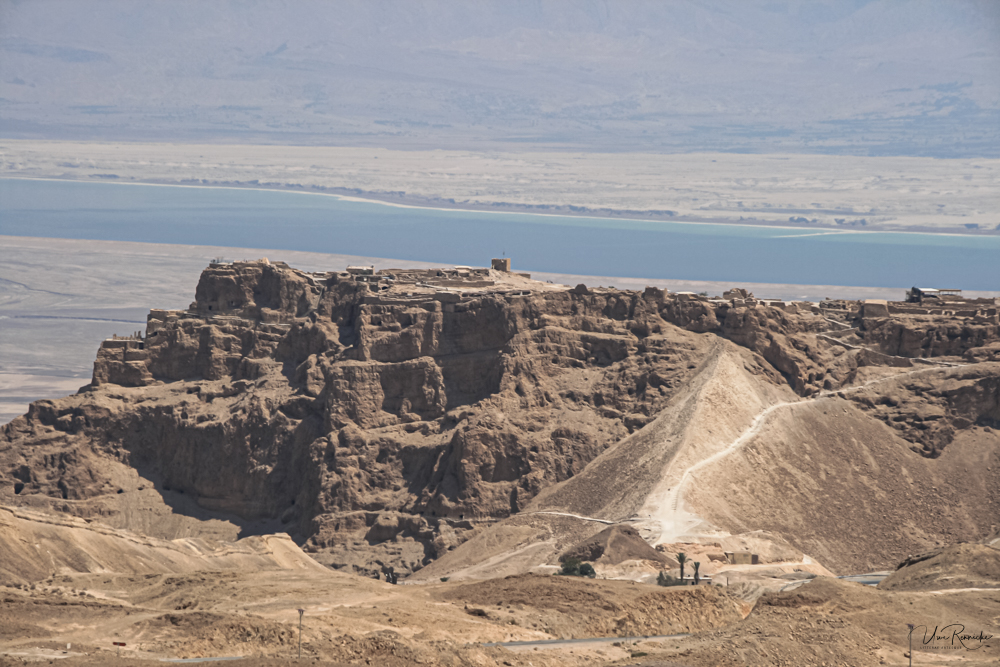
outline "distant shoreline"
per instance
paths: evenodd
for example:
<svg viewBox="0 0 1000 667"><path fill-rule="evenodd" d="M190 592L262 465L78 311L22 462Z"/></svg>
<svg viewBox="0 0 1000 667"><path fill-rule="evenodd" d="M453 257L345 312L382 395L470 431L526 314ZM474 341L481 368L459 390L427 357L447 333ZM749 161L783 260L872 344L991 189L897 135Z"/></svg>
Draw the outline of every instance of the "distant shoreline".
<svg viewBox="0 0 1000 667"><path fill-rule="evenodd" d="M307 271L341 270L351 264L372 265L377 269L402 268L436 268L455 265L447 262L434 262L369 255L340 254L317 251L188 244L24 236L0 235L0 243L17 252L41 251L45 254L73 253L85 249L88 253L110 257L115 255L150 258L157 257L170 263L182 264L181 258L194 259L198 273L212 257L263 257L285 261L295 268ZM647 285L674 291L708 292L717 295L732 287L746 288L763 299L803 300L819 302L825 298L854 300L875 299L901 300L908 285L850 285L803 283L774 283L740 280L711 280L562 273L541 270L530 266L516 267L516 271L529 271L534 279L562 284L568 288L580 283L590 286L604 286L641 292ZM973 297L1000 297L999 290L963 290L963 294Z"/></svg>
<svg viewBox="0 0 1000 667"><path fill-rule="evenodd" d="M1000 173L1000 159L937 160L926 158L825 156L786 154L747 155L709 152L693 154L521 152L285 145L100 142L0 139L0 178L32 179L267 190L332 195L356 201L432 210L555 216L563 220L580 218L654 225L661 223L713 225L723 224L788 232L793 235L886 232L997 239L1000 235L995 174Z"/></svg>
<svg viewBox="0 0 1000 667"><path fill-rule="evenodd" d="M365 191L361 189L274 183L258 183L235 181L190 182L130 178L124 181L116 175L112 178L80 178L49 176L22 176L3 174L0 180L17 180L191 188L268 191L332 197L345 201L379 204L398 208L502 214L523 214L553 217L642 222L664 222L688 225L727 225L756 228L781 229L804 233L789 235L796 237L850 234L917 234L962 237L1000 236L1000 230L980 229L942 231L937 227L910 227L902 229L849 229L818 223L784 223L780 221L766 221L754 218L736 220L722 217L712 218L675 214L669 211L649 211L606 209L593 209L568 205L539 205L492 202L488 204L469 202L458 203L451 199L413 195Z"/></svg>
<svg viewBox="0 0 1000 667"><path fill-rule="evenodd" d="M31 285L35 291L7 291L8 298L0 307L5 343L17 353L0 357L0 425L26 412L30 401L60 397L75 392L91 373L95 349L106 336L127 334L138 328L150 308L183 309L189 304L200 274L213 257L269 257L305 271L341 270L352 264L373 265L377 268L435 268L454 264L307 251L202 245L0 235L0 275ZM705 292L715 296L734 286L748 289L759 298L818 302L824 299L902 299L906 285L893 287L763 283L736 280L718 281L566 274L538 271L529 266L515 266L517 270L531 271L533 279L571 286L580 283L642 292L648 285L672 291ZM964 291L970 297L998 297L1000 291ZM71 265L77 269L70 275L64 268Z"/></svg>

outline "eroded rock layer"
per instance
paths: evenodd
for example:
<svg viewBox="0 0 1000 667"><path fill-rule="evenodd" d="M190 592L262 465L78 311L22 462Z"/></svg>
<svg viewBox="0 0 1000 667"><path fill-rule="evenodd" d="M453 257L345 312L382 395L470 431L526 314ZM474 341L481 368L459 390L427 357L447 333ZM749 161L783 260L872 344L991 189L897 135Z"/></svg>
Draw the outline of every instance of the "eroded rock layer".
<svg viewBox="0 0 1000 667"><path fill-rule="evenodd" d="M364 572L417 570L497 521L518 513L542 490L576 476L598 455L649 424L715 354L720 338L741 348L742 368L765 384L807 397L849 385L876 369L906 367L911 356L965 355L967 361L989 354L998 336L995 310L978 309L956 337L940 328L866 316L864 310L760 301L739 290L715 300L649 288L643 292L554 286L504 271L473 269L308 274L264 260L212 265L202 273L194 303L185 311L151 311L144 336L106 341L98 352L92 383L73 397L33 403L28 413L5 426L0 437L0 503L58 510L168 538L197 533L209 524L220 534L286 530L324 563ZM934 392L898 383L900 396L857 398L864 408L899 430L925 455L934 456L965 426L997 424L996 376L987 371ZM921 336L967 341L942 345L911 342Z"/></svg>

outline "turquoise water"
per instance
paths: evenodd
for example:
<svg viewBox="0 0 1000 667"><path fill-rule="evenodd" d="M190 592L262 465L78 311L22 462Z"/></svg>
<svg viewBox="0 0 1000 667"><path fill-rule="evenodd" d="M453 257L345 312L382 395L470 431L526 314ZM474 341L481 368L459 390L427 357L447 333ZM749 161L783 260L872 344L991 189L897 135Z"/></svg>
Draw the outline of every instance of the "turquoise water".
<svg viewBox="0 0 1000 667"><path fill-rule="evenodd" d="M816 234L816 230L680 223L405 208L283 191L0 179L0 235L30 236L299 250L483 266L503 253L513 258L517 270L594 275L718 281L865 286L943 286L974 290L1000 290L1000 236L983 237L889 233Z"/></svg>

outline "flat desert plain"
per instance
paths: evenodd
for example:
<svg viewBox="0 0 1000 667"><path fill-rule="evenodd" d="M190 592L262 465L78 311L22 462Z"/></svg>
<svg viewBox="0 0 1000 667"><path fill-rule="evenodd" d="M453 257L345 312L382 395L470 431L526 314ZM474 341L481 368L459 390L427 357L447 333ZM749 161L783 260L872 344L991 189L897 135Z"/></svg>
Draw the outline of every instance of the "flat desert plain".
<svg viewBox="0 0 1000 667"><path fill-rule="evenodd" d="M989 234L999 233L1000 160L806 155L760 155L717 153L674 154L538 152L478 152L311 146L63 142L0 139L0 178L43 178L256 187L348 194L404 204L455 208L603 215L674 220L852 230L911 231Z"/></svg>

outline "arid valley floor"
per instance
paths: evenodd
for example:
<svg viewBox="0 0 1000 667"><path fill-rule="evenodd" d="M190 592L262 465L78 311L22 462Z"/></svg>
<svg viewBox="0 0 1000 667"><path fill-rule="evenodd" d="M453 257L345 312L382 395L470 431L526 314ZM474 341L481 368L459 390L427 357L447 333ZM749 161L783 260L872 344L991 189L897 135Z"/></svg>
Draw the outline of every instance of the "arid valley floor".
<svg viewBox="0 0 1000 667"><path fill-rule="evenodd" d="M0 0L0 667L208 665L251 667L1000 667L1000 1L802 0L211 0Z"/></svg>
<svg viewBox="0 0 1000 667"><path fill-rule="evenodd" d="M481 152L306 146L68 142L3 139L0 143L0 178L47 178L103 182L287 189L295 191L360 197L397 204L461 209L611 216L659 220L778 226L839 231L913 231L996 235L996 183L1000 160L990 158L938 160L930 158L809 155L745 155L730 153L675 154L540 152Z"/></svg>
<svg viewBox="0 0 1000 667"><path fill-rule="evenodd" d="M232 664L292 664L297 653L302 608L302 660L313 664L442 665L907 665L907 623L914 623L914 665L989 665L1000 659L1000 435L1000 324L995 297L903 303L863 294L814 302L757 298L747 289L714 288L707 297L679 288L563 285L500 269L377 266L372 272L333 270L303 253L206 265L194 249L176 274L155 269L164 258L140 244L121 244L147 265L123 271L114 306L66 287L92 272L68 264L32 286L50 314L85 325L118 319L128 334L102 342L89 378L68 378L63 398L36 401L0 433L0 665L45 660L69 665L136 664L170 658L243 657ZM700 586L657 586L659 573L680 576L679 552L699 566ZM570 557L594 564L596 579L556 575ZM23 258L53 249L54 241L10 242ZM148 305L164 287L188 298ZM8 312L23 297L16 286L6 290ZM76 248L80 256L100 251L96 242Z"/></svg>

